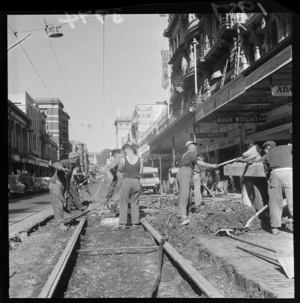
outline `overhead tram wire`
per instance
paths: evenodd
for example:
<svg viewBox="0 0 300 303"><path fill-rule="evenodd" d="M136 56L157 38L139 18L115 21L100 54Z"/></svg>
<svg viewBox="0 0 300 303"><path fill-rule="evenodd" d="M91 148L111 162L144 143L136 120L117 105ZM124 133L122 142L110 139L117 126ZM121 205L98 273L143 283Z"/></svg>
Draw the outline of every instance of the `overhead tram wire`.
<svg viewBox="0 0 300 303"><path fill-rule="evenodd" d="M103 87L102 91L103 105L103 114L102 112L103 120L103 126L102 133L103 141L104 139L104 124L105 126L104 120L105 114L104 116L105 106L105 72L105 16L103 13L103 44L102 42L103 48L103 74L102 81Z"/></svg>
<svg viewBox="0 0 300 303"><path fill-rule="evenodd" d="M74 107L77 107L73 101L71 96L70 91L67 84L61 68L56 54L50 37L48 37L53 53L57 64L62 78L65 86L68 93L69 98ZM43 19L45 23L45 25L47 24L45 19L43 15Z"/></svg>
<svg viewBox="0 0 300 303"><path fill-rule="evenodd" d="M8 34L23 33L37 31L41 30L45 30L45 27L41 28L31 29L28 30L18 31L12 33L8 33ZM80 19L76 21L62 23L60 26L64 26L71 23L74 23L82 21L82 19ZM96 18L96 16L91 16L93 17L85 18L85 20L86 20L94 18Z"/></svg>
<svg viewBox="0 0 300 303"><path fill-rule="evenodd" d="M21 43L20 42L20 46L21 46L29 61L33 67L39 78L48 92L51 98L52 96L53 98L52 94L46 85L36 68L30 58L26 51ZM17 32L13 31L10 25L7 23L8 26L12 32L15 36L18 41L19 41L18 37L17 36Z"/></svg>

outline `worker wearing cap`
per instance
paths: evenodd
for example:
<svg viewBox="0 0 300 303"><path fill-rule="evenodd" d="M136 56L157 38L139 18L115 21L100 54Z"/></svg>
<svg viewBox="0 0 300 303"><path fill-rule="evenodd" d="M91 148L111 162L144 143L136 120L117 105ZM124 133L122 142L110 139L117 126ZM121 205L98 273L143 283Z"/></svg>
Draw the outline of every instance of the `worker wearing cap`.
<svg viewBox="0 0 300 303"><path fill-rule="evenodd" d="M64 212L63 208L63 204L65 200L64 198L64 194L67 188L69 188L71 178L73 170L79 163L79 156L76 152L72 152L68 154L68 159L64 159L54 163L50 165L56 170L53 176L49 187L52 197L52 204L54 216L54 223L60 223L58 226L63 229L65 228L63 221Z"/></svg>
<svg viewBox="0 0 300 303"><path fill-rule="evenodd" d="M109 202L110 202L110 216L112 217L116 217L116 212L117 206L120 201L120 196L121 180L123 179L123 175L121 163L120 159L124 156L123 151L120 149L114 149L112 150L111 151L111 161L109 165L109 167L110 171L113 176L112 182L114 182L114 184L112 188L113 192Z"/></svg>
<svg viewBox="0 0 300 303"><path fill-rule="evenodd" d="M276 146L275 142L271 141L267 141L262 145L262 149L267 153L263 158L263 162L264 168L266 175L269 180L268 185L269 200L270 220L271 230L272 234L276 235L280 232L277 229L281 227L282 205L283 199L285 198L287 203L288 209L292 218L293 218L293 182L292 177L293 173L292 168L292 145L284 145Z"/></svg>
<svg viewBox="0 0 300 303"><path fill-rule="evenodd" d="M179 204L180 216L183 220L182 225L187 221L187 217L189 197L190 185L192 180L194 165L197 164L200 166L215 168L219 165L206 163L202 161L197 158L197 142L187 141L185 145L187 148L187 152L183 155L179 165L179 171L177 177L179 184Z"/></svg>

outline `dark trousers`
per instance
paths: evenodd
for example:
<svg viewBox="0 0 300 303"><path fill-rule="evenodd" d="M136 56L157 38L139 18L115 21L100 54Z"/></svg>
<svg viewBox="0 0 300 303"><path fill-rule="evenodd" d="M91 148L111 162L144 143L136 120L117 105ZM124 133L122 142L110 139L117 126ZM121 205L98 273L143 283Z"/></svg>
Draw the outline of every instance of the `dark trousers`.
<svg viewBox="0 0 300 303"><path fill-rule="evenodd" d="M70 209L73 201L76 208L79 209L82 207L82 204L80 200L80 196L78 191L76 187L72 181L71 180L69 187L69 195L70 195L67 200L67 209L71 210Z"/></svg>
<svg viewBox="0 0 300 303"><path fill-rule="evenodd" d="M139 224L140 222L139 205L139 197L141 188L140 181L139 179L131 178L125 178L121 181L120 198L120 207L119 224L127 224L128 212L128 204L130 201L131 207L131 212L132 224Z"/></svg>

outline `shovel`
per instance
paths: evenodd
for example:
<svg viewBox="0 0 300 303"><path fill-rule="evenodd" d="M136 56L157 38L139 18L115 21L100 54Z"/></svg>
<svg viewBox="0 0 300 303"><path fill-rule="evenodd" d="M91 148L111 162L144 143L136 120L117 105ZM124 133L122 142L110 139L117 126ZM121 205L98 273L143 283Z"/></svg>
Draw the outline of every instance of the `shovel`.
<svg viewBox="0 0 300 303"><path fill-rule="evenodd" d="M292 256L280 257L276 256L276 257L266 254L261 253L254 250L247 249L239 246L235 246L238 248L252 254L262 258L264 258L271 261L282 268L288 279L290 279L294 278L294 257Z"/></svg>
<svg viewBox="0 0 300 303"><path fill-rule="evenodd" d="M262 208L251 217L247 222L244 228L244 229L248 229L252 221L257 217L258 217L258 215L264 211L268 206L269 205L266 205Z"/></svg>
<svg viewBox="0 0 300 303"><path fill-rule="evenodd" d="M218 164L218 168L219 167L223 165L237 161L238 161L242 160L246 162L253 159L254 158L260 155L257 150L256 146L254 146L242 154L242 157L235 158L222 163Z"/></svg>
<svg viewBox="0 0 300 303"><path fill-rule="evenodd" d="M229 237L242 242L255 246L265 249L272 252L277 253L277 250L272 249L263 245L257 243L237 237L229 233L235 231L231 229L220 229L213 235L217 235L217 234L221 235L225 235L229 236Z"/></svg>

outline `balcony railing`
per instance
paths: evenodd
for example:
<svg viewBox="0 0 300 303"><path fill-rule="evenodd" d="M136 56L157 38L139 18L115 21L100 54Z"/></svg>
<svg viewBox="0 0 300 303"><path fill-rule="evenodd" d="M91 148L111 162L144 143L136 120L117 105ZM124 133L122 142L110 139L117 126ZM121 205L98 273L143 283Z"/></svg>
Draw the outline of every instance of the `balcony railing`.
<svg viewBox="0 0 300 303"><path fill-rule="evenodd" d="M151 126L143 135L141 138L141 145L142 145L147 142L153 137L158 135L159 134L170 125L174 123L181 117L192 109L192 110L196 108L198 105L204 101L204 97L205 96L202 95L198 96L193 96L190 100L190 101L184 104L182 108L174 113L168 118L168 114L167 113L158 118Z"/></svg>
<svg viewBox="0 0 300 303"><path fill-rule="evenodd" d="M237 23L245 23L246 21L249 17L246 13L237 13L233 14L223 14L220 21L220 25L218 26L216 34L206 37L205 41L201 44L199 48L201 53L199 57L208 55L207 54L213 47L222 37L222 36L226 30L232 30Z"/></svg>

